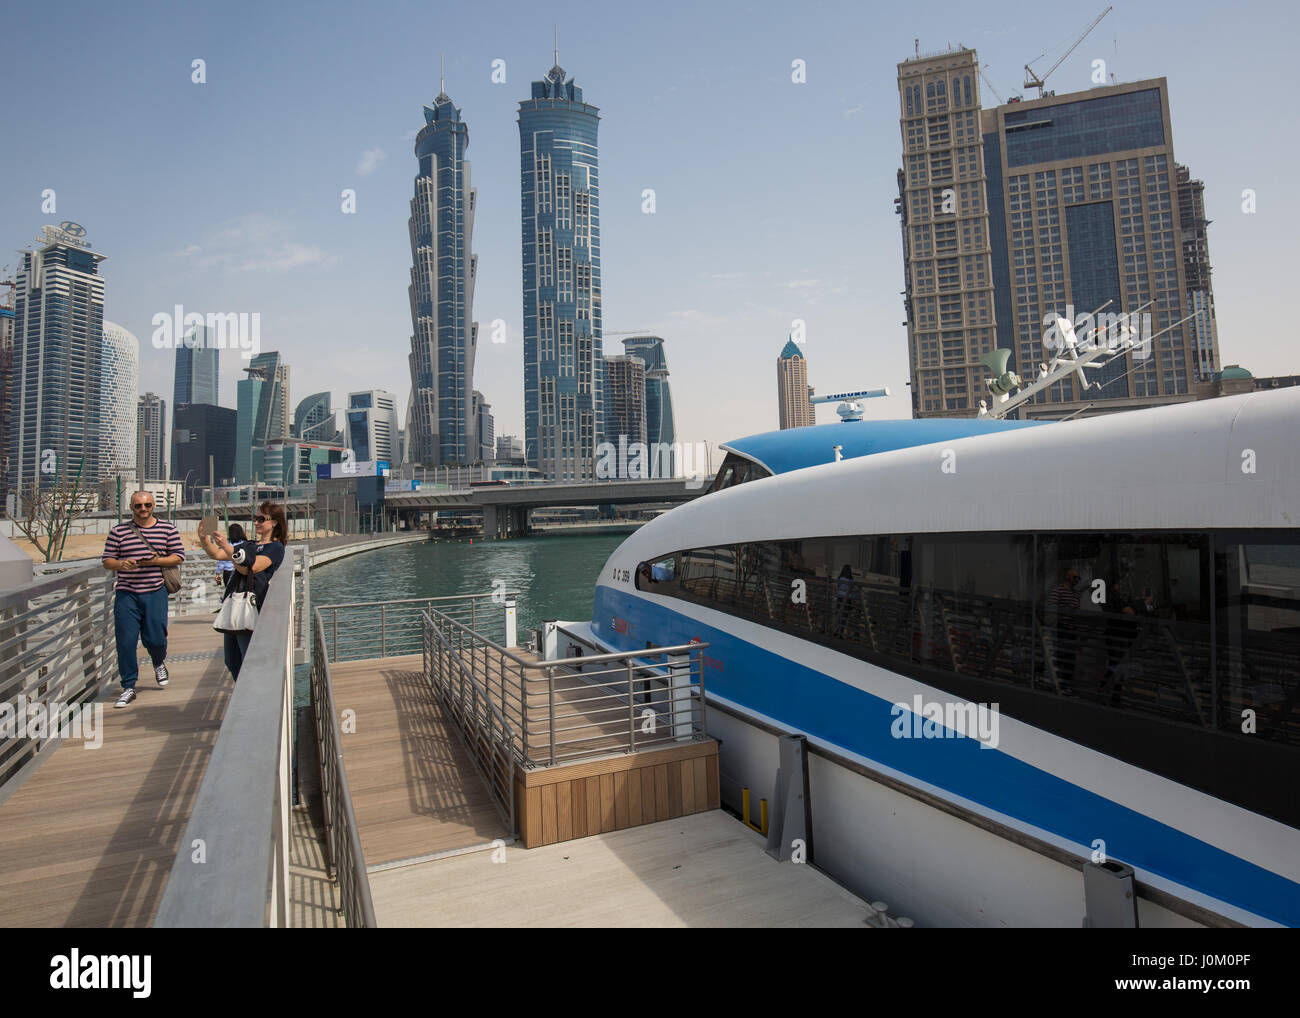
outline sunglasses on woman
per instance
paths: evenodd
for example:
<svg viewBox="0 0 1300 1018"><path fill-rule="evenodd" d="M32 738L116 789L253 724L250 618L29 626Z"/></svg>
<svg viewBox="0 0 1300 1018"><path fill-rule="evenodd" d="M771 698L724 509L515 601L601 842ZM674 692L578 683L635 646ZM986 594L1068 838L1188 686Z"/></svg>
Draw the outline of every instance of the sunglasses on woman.
<svg viewBox="0 0 1300 1018"><path fill-rule="evenodd" d="M264 515L258 514L253 517L253 521L260 524L267 521L270 518Z"/></svg>

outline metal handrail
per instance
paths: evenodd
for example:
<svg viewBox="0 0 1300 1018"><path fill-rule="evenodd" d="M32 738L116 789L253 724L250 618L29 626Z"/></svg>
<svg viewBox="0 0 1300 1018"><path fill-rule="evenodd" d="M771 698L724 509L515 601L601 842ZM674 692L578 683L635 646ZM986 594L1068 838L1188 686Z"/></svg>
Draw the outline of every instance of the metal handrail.
<svg viewBox="0 0 1300 1018"><path fill-rule="evenodd" d="M30 707L37 706L62 724L67 710L92 703L116 674L115 643L112 610L114 577L95 562L41 577L19 587L0 592L0 703L7 704L14 718L27 719ZM57 731L46 730L44 737L31 738L25 729L0 743L0 804L13 794L62 742Z"/></svg>
<svg viewBox="0 0 1300 1018"><path fill-rule="evenodd" d="M453 659L461 680L459 697L450 696L450 684L442 681L441 667L436 674L430 667L432 651L427 637L434 630L428 610L422 619L425 664L424 673L434 692L449 710L453 718L459 725L473 766L489 790L511 834L516 831L516 807L511 750L515 743L515 734L508 718L492 701L490 691L477 682L469 666L458 656ZM469 711L465 711L464 690L467 677L473 697ZM484 719L487 723L485 734Z"/></svg>
<svg viewBox="0 0 1300 1018"><path fill-rule="evenodd" d="M272 579L258 616L257 625L244 660L165 888L154 925L161 928L286 926L288 922L292 736L294 569L282 567Z"/></svg>
<svg viewBox="0 0 1300 1018"><path fill-rule="evenodd" d="M709 645L703 643L531 662L480 635L448 615L430 607L423 615L425 674L438 696L459 720L459 704L480 699L494 711L499 700L503 728L513 722L519 737L505 742L516 762L527 768L618 752L627 752L703 736L705 729L703 676L699 653ZM442 661L455 661L455 687ZM556 677L570 681L557 699ZM643 731L638 721L653 719L650 731ZM507 696L507 661L512 663ZM614 667L590 671L590 665Z"/></svg>
<svg viewBox="0 0 1300 1018"><path fill-rule="evenodd" d="M339 884L341 906L347 925L354 928L373 928L377 926L366 868L345 767L342 758L341 737L334 697L323 623L318 609L314 612L315 620L311 680L311 698L321 772L321 786L326 830L327 874Z"/></svg>

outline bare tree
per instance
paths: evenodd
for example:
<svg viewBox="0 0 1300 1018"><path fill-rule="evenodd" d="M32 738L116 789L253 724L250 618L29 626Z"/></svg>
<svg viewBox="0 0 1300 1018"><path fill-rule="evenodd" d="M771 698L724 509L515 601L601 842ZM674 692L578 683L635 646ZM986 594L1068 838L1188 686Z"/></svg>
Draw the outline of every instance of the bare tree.
<svg viewBox="0 0 1300 1018"><path fill-rule="evenodd" d="M14 525L33 545L46 562L61 561L67 537L73 523L97 508L97 498L81 486L81 466L72 480L58 479L43 487L37 481L33 481L18 493L19 516L14 520Z"/></svg>

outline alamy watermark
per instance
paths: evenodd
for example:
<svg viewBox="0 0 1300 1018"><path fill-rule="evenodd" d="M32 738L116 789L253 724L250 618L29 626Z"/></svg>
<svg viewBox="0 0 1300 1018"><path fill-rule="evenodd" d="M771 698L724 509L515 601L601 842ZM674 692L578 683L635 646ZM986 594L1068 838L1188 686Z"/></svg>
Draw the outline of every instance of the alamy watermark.
<svg viewBox="0 0 1300 1018"><path fill-rule="evenodd" d="M924 701L920 694L915 694L910 705L902 702L894 703L891 708L891 735L896 739L950 739L963 737L976 739L984 749L996 749L999 741L999 703L981 704L960 701L934 702Z"/></svg>
<svg viewBox="0 0 1300 1018"><path fill-rule="evenodd" d="M1133 345L1132 352L1136 360L1147 360L1152 354L1153 326L1151 312L1085 312L1076 316L1073 305L1067 305L1064 316L1049 314L1043 317L1044 332L1043 339L1044 350L1053 355L1060 354L1072 345L1084 351L1097 344L1114 351L1130 340Z"/></svg>
<svg viewBox="0 0 1300 1018"><path fill-rule="evenodd" d="M171 312L159 312L152 317L152 344L157 349L198 348L223 350L238 349L244 359L249 360L261 352L260 337L260 312L201 313L184 311L183 305L176 304ZM201 339L198 330L204 330Z"/></svg>
<svg viewBox="0 0 1300 1018"><path fill-rule="evenodd" d="M601 480L685 478L687 488L693 490L702 486L707 477L706 465L708 452L705 443L662 443L628 442L627 434L619 434L617 443L603 442L596 445L596 477Z"/></svg>
<svg viewBox="0 0 1300 1018"><path fill-rule="evenodd" d="M98 749L103 743L103 703L86 703L78 705L62 703L29 702L25 695L19 695L14 702L0 702L0 740L17 739L43 740L48 739L83 739L85 749Z"/></svg>

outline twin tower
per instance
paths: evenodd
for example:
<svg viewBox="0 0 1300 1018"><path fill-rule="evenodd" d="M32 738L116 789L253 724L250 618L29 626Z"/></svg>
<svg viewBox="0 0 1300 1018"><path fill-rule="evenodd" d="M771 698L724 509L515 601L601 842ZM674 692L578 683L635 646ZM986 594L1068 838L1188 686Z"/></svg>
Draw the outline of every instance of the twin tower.
<svg viewBox="0 0 1300 1018"><path fill-rule="evenodd" d="M531 83L531 98L520 102L518 119L521 148L525 425L526 461L556 480L594 480L596 445L603 439L605 391L600 270L598 109L583 101L582 91L556 62L543 80ZM413 327L410 359L412 394L408 433L409 459L426 466L473 463L479 456L472 393L478 325L471 320L477 260L471 249L476 197L465 156L469 130L445 90L424 108L425 124L414 141L419 164L409 223L412 263L409 292Z"/></svg>

